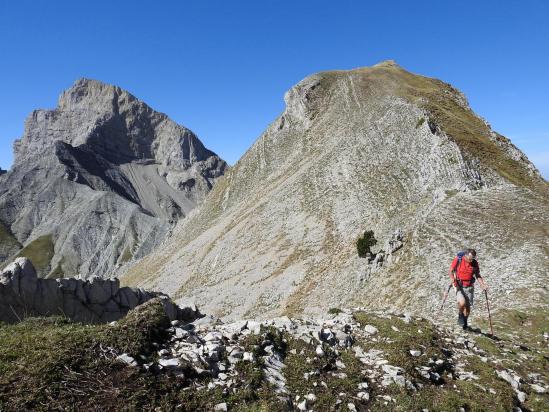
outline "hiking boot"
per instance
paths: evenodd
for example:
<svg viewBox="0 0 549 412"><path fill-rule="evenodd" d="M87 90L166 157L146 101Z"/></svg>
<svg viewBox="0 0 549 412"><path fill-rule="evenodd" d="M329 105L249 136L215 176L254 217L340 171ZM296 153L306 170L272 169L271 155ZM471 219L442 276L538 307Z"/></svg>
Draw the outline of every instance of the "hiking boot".
<svg viewBox="0 0 549 412"><path fill-rule="evenodd" d="M464 316L463 317L463 330L467 330L468 328L468 317Z"/></svg>
<svg viewBox="0 0 549 412"><path fill-rule="evenodd" d="M464 329L466 324L466 319L463 313L461 312L459 312L458 319L458 325L463 327Z"/></svg>

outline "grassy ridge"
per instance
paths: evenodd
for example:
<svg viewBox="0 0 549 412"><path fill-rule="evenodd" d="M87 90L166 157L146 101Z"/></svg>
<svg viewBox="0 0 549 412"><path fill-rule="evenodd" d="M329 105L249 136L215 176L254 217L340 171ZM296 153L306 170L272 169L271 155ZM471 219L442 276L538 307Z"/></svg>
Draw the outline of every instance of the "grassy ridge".
<svg viewBox="0 0 549 412"><path fill-rule="evenodd" d="M253 353L253 362L240 362L235 365L234 385L230 389L217 386L207 389L213 378L198 374L192 366L183 366L183 373L178 377L157 369L134 368L116 360L117 354L126 353L148 364L158 359L157 350L169 343L171 334L166 330L170 325L159 300L152 300L130 312L127 317L111 325L81 325L58 317L28 319L16 325L0 325L0 410L133 410L211 410L219 403L226 403L230 411L291 411L291 406L278 398L266 377L264 356L270 345L282 358L285 366L281 369L288 395L295 405L313 393L312 409L317 411L344 410L351 401L360 410L391 411L410 411L426 409L430 411L508 411L519 404L511 385L497 377L496 370L511 369L527 381L520 385L528 396L522 410L541 411L549 401L549 395L533 393L527 376L536 373L544 383L548 380L547 349L542 334L548 326L544 311L528 313L512 311L498 315L496 326L497 340L478 333L468 333L465 338L468 342L475 341L475 348L458 342L457 336L419 318L408 322L396 316L382 316L364 312L355 312L355 342L351 348L322 344L323 354L317 354L318 341L313 339L308 343L286 331L271 327L261 327L261 333L244 336L238 341L245 351ZM357 346L364 352L379 351L375 358L403 369L403 377L416 387L386 385L380 378L380 368L372 363L364 365L354 352ZM437 380L423 376L417 369L427 365L441 377ZM358 399L359 384L368 384L369 399ZM458 366L476 376L471 380L460 380ZM371 336L360 331L368 324L379 331ZM411 356L411 349L421 351L419 355ZM227 361L226 352L221 361Z"/></svg>
<svg viewBox="0 0 549 412"><path fill-rule="evenodd" d="M210 390L190 390L189 379L207 385L211 378L194 376L191 368L182 377L130 367L115 358L117 354L126 353L138 360L145 356L149 362L156 359L159 347L166 343L169 336L166 331L170 324L159 301L154 299L129 312L128 316L113 325L81 325L59 317L43 318L29 318L16 325L0 325L0 411L36 410L41 411L64 410L174 410L188 411L211 410L217 403L226 402L236 411L270 411L282 410L264 378L260 357L253 363L242 363L237 367L241 391L225 395L220 387ZM247 350L258 352L258 336L246 343Z"/></svg>
<svg viewBox="0 0 549 412"><path fill-rule="evenodd" d="M510 182L518 186L531 188L543 194L547 194L547 184L531 176L527 168L520 162L512 158L495 142L490 137L490 128L468 108L463 106L458 91L448 84L439 80L410 73L396 65L384 64L367 70L367 76L377 82L381 81L387 84L396 85L394 92L398 95L423 108L429 113L430 119L455 141L462 150L470 156L479 159L482 164L492 169L501 176ZM496 133L495 139L503 143L508 142L507 138ZM385 89L387 85L379 85L380 89Z"/></svg>

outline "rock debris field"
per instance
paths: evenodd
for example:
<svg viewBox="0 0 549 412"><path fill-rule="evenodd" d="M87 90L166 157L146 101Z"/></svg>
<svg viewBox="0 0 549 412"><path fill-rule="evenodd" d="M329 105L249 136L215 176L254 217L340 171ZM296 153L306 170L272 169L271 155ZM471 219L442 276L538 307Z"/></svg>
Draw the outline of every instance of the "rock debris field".
<svg viewBox="0 0 549 412"><path fill-rule="evenodd" d="M304 411L345 410L350 411L365 410L541 410L532 406L547 401L547 376L539 373L524 375L506 365L505 354L519 352L520 359L534 361L539 354L536 350L485 336L479 330L467 332L438 328L425 319L356 310L335 311L326 319L292 319L285 317L264 321L245 320L226 324L213 317L205 317L190 323L174 320L168 329L169 337L163 344L156 343L157 351L150 357L134 358L126 354L118 355L118 359L132 367L155 373L168 374L174 379L182 381L184 388L206 410L227 411L258 400L268 405L268 410L295 410ZM541 337L547 343L547 333Z"/></svg>

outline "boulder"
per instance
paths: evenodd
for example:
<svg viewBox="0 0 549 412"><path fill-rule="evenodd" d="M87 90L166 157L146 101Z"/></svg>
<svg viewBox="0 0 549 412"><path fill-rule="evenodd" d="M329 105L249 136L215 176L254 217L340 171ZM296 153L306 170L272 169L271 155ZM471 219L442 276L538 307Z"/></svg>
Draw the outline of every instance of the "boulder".
<svg viewBox="0 0 549 412"><path fill-rule="evenodd" d="M110 281L105 281L101 279L97 278L92 278L86 289L85 287L88 302L95 304L104 304L112 297Z"/></svg>
<svg viewBox="0 0 549 412"><path fill-rule="evenodd" d="M127 309L132 308L138 305L138 299L136 295L131 289L127 288L123 288L119 289L116 296L115 297L119 302L121 306L127 308Z"/></svg>

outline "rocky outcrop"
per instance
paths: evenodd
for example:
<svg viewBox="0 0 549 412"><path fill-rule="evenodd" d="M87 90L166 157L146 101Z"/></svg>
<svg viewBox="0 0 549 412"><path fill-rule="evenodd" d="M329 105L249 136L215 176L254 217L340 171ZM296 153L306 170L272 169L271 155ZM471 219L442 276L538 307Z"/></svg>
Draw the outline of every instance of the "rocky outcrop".
<svg viewBox="0 0 549 412"><path fill-rule="evenodd" d="M478 251L480 267L493 291L495 308L546 303L546 275L549 271L546 229L549 225L549 187L526 157L506 139L500 137L470 109L462 93L445 83L408 72L390 61L371 67L315 74L298 83L285 96L286 110L275 120L229 172L216 185L198 212L181 222L161 250L136 263L125 275L128 283L163 291L184 301L191 300L205 304L204 311L231 319L260 315L267 317L325 310L334 306L367 305L417 311L421 315L432 315L446 284L449 265L458 251L470 246ZM378 260L372 261L358 257L356 238L372 229L378 242L372 250ZM513 298L527 292L529 300Z"/></svg>
<svg viewBox="0 0 549 412"><path fill-rule="evenodd" d="M167 316L172 320L193 321L201 316L199 311L194 307L188 307L182 308L173 303L169 297L161 293L147 291L140 289L125 287L120 287L118 279L110 280L95 278L88 280L83 280L71 278L63 279L39 279L32 264L27 258L18 258L0 273L0 321L11 323L19 321L30 316L47 316L56 315L65 316L75 321L87 323L103 323L117 320L125 316L128 311L155 297L160 298Z"/></svg>
<svg viewBox="0 0 549 412"><path fill-rule="evenodd" d="M444 410L452 410L451 400L460 388L475 387L471 392L459 392L461 405L473 405L480 409L490 408L496 398L504 404L502 411L516 405L529 410L529 405L541 404L548 389L542 374L531 372L536 358L543 353L541 341L536 345L528 344L521 349L512 336L504 334L494 342L476 328L466 332L445 328L406 314L366 311L362 308L332 310L337 314L298 318L282 317L258 321L252 319L226 323L210 316L188 323L175 321L166 331L170 338L159 344L157 352L149 357L134 358L125 353L118 354L116 359L132 367L160 375L165 374L184 383L192 392L202 394L204 410L231 410L252 383L243 371L251 371L268 385L270 397L258 390L258 395L264 402L271 401L271 410L348 410L409 409L402 404L413 394L422 410L432 401L426 394L436 390L438 405ZM527 367L519 373L505 367L515 350L520 350ZM214 396L215 392L225 395L219 399Z"/></svg>
<svg viewBox="0 0 549 412"><path fill-rule="evenodd" d="M401 229L397 229L389 238L386 242L383 248L374 254L370 253L366 253L366 260L367 264L364 271L359 272L358 276L360 281L368 280L373 274L383 268L384 264L389 265L393 263L398 263L400 256L394 252L396 252L404 246L404 234Z"/></svg>
<svg viewBox="0 0 549 412"><path fill-rule="evenodd" d="M191 131L179 125L120 88L93 80L81 79L61 95L57 108L53 110L36 110L26 119L24 135L14 144L15 164L0 180L0 223L20 245L20 255L32 260L40 276L58 277L79 275L84 278L93 276L108 277L128 261L145 255L161 242L176 222L188 215L193 208L200 204L215 182L225 171L227 164L214 153L207 149ZM10 244L0 237L0 256L12 256Z"/></svg>

